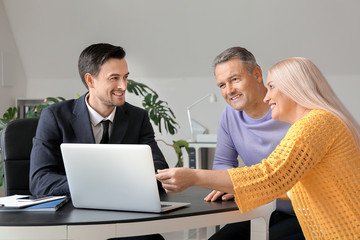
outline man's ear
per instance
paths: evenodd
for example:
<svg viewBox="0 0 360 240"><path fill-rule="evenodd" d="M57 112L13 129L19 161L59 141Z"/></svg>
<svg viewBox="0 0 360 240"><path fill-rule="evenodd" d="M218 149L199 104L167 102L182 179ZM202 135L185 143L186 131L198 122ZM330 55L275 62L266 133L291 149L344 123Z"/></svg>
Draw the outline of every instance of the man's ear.
<svg viewBox="0 0 360 240"><path fill-rule="evenodd" d="M88 88L92 88L94 87L93 85L93 81L94 81L93 77L90 73L86 73L84 77L85 80L87 84Z"/></svg>
<svg viewBox="0 0 360 240"><path fill-rule="evenodd" d="M262 83L263 79L262 78L262 71L260 67L261 66L256 66L253 70L252 74L256 79L259 83Z"/></svg>

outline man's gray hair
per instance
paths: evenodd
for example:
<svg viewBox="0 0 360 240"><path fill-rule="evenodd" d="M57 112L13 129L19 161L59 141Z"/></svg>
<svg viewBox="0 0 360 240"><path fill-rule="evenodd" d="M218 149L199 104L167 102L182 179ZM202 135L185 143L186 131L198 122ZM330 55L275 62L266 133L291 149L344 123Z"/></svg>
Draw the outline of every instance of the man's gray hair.
<svg viewBox="0 0 360 240"><path fill-rule="evenodd" d="M258 65L255 58L253 54L246 49L241 47L233 47L226 50L221 53L214 59L213 63L214 71L218 64L226 62L234 58L238 58L245 66L246 67L249 74L250 75L251 75L254 68L258 66Z"/></svg>

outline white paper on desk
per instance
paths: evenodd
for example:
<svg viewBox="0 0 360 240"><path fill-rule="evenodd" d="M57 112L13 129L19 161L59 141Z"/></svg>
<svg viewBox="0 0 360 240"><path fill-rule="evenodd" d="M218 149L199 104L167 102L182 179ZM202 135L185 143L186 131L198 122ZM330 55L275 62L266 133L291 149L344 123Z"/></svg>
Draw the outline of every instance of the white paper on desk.
<svg viewBox="0 0 360 240"><path fill-rule="evenodd" d="M0 200L0 207L13 208L21 208L39 204L59 199L66 198L66 196L54 196L39 200L29 201L23 202L25 201L19 201L20 198L30 196L28 195L11 195L13 196L1 197Z"/></svg>

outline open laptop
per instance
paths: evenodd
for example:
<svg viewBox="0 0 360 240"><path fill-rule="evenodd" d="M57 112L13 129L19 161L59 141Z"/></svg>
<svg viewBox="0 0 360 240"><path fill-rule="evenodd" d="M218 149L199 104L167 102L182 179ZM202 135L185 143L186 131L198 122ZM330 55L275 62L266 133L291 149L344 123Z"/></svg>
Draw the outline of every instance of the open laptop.
<svg viewBox="0 0 360 240"><path fill-rule="evenodd" d="M61 149L72 200L74 207L81 208L116 210L129 211L150 212L159 213L188 205L191 203L160 202L160 201L151 149L148 145L132 144L88 144L62 143Z"/></svg>

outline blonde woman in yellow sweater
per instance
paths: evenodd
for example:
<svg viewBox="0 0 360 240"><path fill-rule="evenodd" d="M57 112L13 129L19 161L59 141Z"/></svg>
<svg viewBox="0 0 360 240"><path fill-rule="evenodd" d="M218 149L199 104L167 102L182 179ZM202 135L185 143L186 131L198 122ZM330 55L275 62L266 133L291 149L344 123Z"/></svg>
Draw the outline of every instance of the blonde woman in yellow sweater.
<svg viewBox="0 0 360 240"><path fill-rule="evenodd" d="M360 239L360 131L359 126L337 97L318 68L310 60L303 58L290 58L277 63L269 70L266 84L268 91L264 101L270 105L272 110L272 118L293 124L284 138L270 156L259 164L249 167L230 169L226 171L219 171L178 168L159 170L157 176L168 193L174 193L182 191L191 186L198 186L235 194L235 199L240 211L245 212L283 196L287 193L290 198L306 239Z"/></svg>

